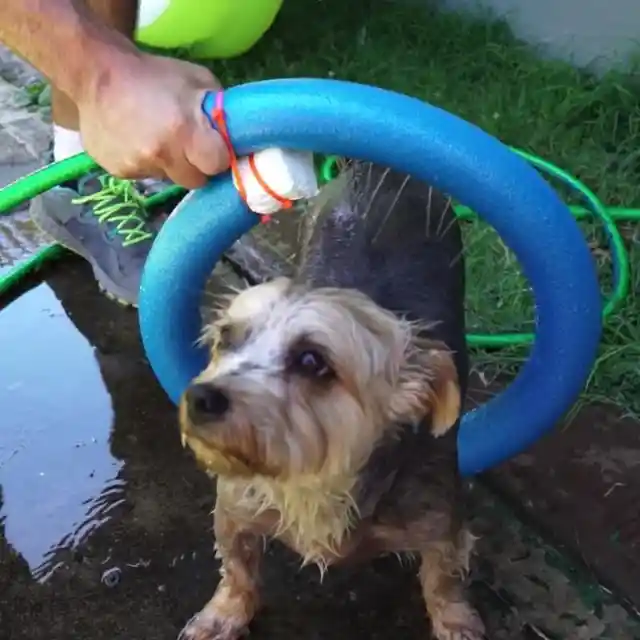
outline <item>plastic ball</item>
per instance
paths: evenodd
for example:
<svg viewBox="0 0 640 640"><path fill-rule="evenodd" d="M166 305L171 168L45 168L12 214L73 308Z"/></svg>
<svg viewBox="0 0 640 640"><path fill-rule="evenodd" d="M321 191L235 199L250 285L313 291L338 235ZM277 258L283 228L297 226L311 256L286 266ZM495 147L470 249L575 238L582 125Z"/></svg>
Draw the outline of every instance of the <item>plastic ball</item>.
<svg viewBox="0 0 640 640"><path fill-rule="evenodd" d="M184 48L196 59L230 58L240 55L251 49L271 26L282 5L282 0L218 0L207 2L200 0L142 0L139 12L136 39L140 44L161 49L171 49Z"/></svg>

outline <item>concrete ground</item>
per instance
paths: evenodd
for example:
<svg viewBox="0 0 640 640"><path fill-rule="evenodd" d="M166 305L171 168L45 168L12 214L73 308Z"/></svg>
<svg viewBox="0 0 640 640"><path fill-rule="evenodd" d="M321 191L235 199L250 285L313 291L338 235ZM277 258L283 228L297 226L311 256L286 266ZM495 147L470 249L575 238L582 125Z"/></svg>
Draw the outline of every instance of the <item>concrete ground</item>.
<svg viewBox="0 0 640 640"><path fill-rule="evenodd" d="M121 309L99 294L86 264L66 257L26 283L23 290L0 305L0 640L66 640L70 638L174 640L185 621L205 603L217 581L211 534L212 486L180 446L174 411L149 369L139 342L135 311ZM479 482L468 493L474 533L481 536L470 589L487 622L490 639L630 640L640 637L639 622L608 593L591 573L560 550L545 542ZM276 547L269 552L265 566L265 609L252 629L252 637L265 640L404 637L408 640L429 637L412 567L387 559L355 569L331 571L321 585L314 569L298 570L297 560ZM25 69L0 55L0 186L40 164L49 141L42 111L31 107L15 82L25 83ZM22 210L0 220L0 275L47 240L35 232ZM212 282L213 293L235 277L221 267ZM512 504L526 507L521 489Z"/></svg>

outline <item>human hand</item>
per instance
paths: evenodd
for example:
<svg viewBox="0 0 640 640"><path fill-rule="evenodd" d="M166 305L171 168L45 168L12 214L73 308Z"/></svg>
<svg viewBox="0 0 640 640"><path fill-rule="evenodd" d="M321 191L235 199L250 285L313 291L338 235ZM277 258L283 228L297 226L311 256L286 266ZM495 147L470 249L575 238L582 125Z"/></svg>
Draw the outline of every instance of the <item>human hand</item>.
<svg viewBox="0 0 640 640"><path fill-rule="evenodd" d="M76 100L80 117L80 131L85 149L98 164L114 176L131 179L150 178L167 178L189 190L205 185L208 177L226 170L229 165L228 151L222 137L212 126L200 108L206 91L220 89L220 84L210 71L203 67L186 62L158 56L137 53L110 57L101 73L98 68L93 83Z"/></svg>

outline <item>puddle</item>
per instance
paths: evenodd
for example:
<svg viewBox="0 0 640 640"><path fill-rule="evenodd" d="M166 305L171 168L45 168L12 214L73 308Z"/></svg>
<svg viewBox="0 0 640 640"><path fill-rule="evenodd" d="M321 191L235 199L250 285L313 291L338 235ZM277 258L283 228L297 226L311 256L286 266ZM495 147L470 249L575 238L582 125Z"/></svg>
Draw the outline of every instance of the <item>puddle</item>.
<svg viewBox="0 0 640 640"><path fill-rule="evenodd" d="M176 412L150 371L140 344L136 312L119 307L99 293L88 266L80 260L62 259L44 273L46 280L0 310L0 639L65 640L71 636L105 638L175 638L181 625L207 600L215 570L210 532L213 495L210 482L181 448L176 425Z"/></svg>
<svg viewBox="0 0 640 640"><path fill-rule="evenodd" d="M0 517L4 519L5 533L9 543L28 563L35 576L45 577L48 560L60 546L74 547L108 516L108 512L119 499L121 483L117 476L122 463L114 459L109 452L109 437L113 419L112 403L92 347L67 316L59 300L46 284L42 284L21 297L0 312L0 352L3 356L0 371L0 406L2 410L2 438L0 442L0 479L3 501Z"/></svg>

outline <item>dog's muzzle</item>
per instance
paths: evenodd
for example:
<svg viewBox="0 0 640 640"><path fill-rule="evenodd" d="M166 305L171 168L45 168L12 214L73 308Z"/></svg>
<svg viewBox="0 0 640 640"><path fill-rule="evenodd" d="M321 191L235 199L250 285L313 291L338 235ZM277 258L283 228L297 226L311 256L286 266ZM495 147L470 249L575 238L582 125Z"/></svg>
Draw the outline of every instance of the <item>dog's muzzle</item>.
<svg viewBox="0 0 640 640"><path fill-rule="evenodd" d="M191 424L196 427L223 419L231 407L231 402L229 397L225 391L213 384L209 383L194 383L188 387L185 393L184 398L188 418Z"/></svg>

